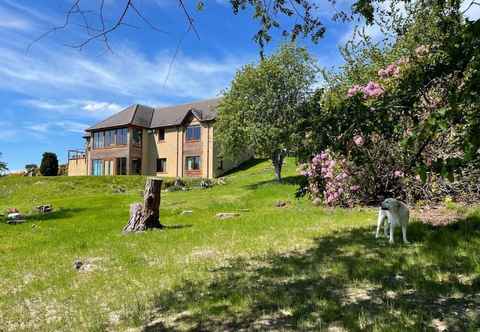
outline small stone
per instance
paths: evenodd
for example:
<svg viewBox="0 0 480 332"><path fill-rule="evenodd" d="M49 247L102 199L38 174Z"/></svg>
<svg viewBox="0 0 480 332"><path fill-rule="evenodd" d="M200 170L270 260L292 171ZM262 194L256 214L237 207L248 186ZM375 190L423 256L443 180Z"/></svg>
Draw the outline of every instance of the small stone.
<svg viewBox="0 0 480 332"><path fill-rule="evenodd" d="M241 214L238 213L224 212L220 213L218 213L217 212L216 217L221 220L230 219L236 217L237 217Z"/></svg>
<svg viewBox="0 0 480 332"><path fill-rule="evenodd" d="M322 204L322 200L321 199L317 197L318 198L315 198L312 202L313 205L316 206L320 206Z"/></svg>
<svg viewBox="0 0 480 332"><path fill-rule="evenodd" d="M276 202L275 206L281 208L281 207L285 207L287 206L287 202L280 200Z"/></svg>
<svg viewBox="0 0 480 332"><path fill-rule="evenodd" d="M83 262L79 260L76 260L73 265L75 266L73 267L77 270L81 270L79 269L83 266Z"/></svg>
<svg viewBox="0 0 480 332"><path fill-rule="evenodd" d="M185 210L181 212L180 215L190 215L194 212L191 210Z"/></svg>
<svg viewBox="0 0 480 332"><path fill-rule="evenodd" d="M7 219L12 220L17 220L22 219L22 215L20 213L16 212L14 213L10 213L7 215Z"/></svg>

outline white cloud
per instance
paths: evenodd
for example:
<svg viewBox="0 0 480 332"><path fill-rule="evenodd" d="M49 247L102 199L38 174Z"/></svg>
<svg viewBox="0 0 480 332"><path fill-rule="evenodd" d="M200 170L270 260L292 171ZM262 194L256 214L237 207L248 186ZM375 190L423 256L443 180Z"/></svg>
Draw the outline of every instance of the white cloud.
<svg viewBox="0 0 480 332"><path fill-rule="evenodd" d="M99 118L107 116L122 110L124 107L116 103L91 100L70 100L62 101L29 99L24 101L21 103L31 108L60 113L75 116L88 116L96 118Z"/></svg>
<svg viewBox="0 0 480 332"><path fill-rule="evenodd" d="M152 58L147 58L141 53L129 48L117 48L114 55L110 54L101 58L97 57L89 57L84 53L64 48L36 47L36 53L25 54L24 49L0 46L0 89L18 91L24 93L29 90L33 95L40 94L49 94L54 95L67 92L77 95L92 93L99 93L127 97L131 99L159 99L180 97L189 98L206 98L215 96L223 89L227 87L235 72L244 62L238 57L227 57L219 60L206 57L192 57L182 54L178 55L171 68L172 56L165 52L161 52Z"/></svg>
<svg viewBox="0 0 480 332"><path fill-rule="evenodd" d="M88 102L84 102L84 106L82 108L87 111L89 112L96 113L110 113L112 114L122 110L123 107L115 103L100 102L92 101L86 101Z"/></svg>
<svg viewBox="0 0 480 332"><path fill-rule="evenodd" d="M38 124L28 124L24 125L24 128L32 131L38 134L47 134L51 135L53 133L71 132L72 133L84 133L84 130L89 127L88 125L83 123L72 121L62 121L46 122Z"/></svg>
<svg viewBox="0 0 480 332"><path fill-rule="evenodd" d="M0 28L12 29L19 30L26 30L30 29L31 26L29 22L20 18L12 17L0 12Z"/></svg>

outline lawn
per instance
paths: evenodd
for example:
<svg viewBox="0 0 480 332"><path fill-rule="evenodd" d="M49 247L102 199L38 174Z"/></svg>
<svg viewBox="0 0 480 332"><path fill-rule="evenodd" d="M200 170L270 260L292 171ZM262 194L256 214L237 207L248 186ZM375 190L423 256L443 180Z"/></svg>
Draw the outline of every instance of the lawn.
<svg viewBox="0 0 480 332"><path fill-rule="evenodd" d="M161 220L167 229L126 235L120 232L128 220L129 204L140 200L145 177L86 177L32 178L10 177L0 178L0 209L16 207L25 212L42 203L52 203L57 210L48 216L31 215L24 225L0 224L0 331L120 331L129 329L150 331L217 330L320 330L420 331L440 329L477 331L480 327L480 209L469 209L466 218L448 226L433 227L414 220L409 229L410 245L389 245L385 239L375 240L373 235L376 213L375 209L326 209L314 206L306 199L295 200L296 181L294 160L288 159L284 184L273 181L273 171L269 162L255 162L228 176L225 185L218 185L210 189L162 193ZM219 220L214 217L217 212L240 212L239 218ZM79 271L72 266L77 259L87 264ZM277 200L287 201L286 207L276 207ZM180 214L185 210L192 210L191 214Z"/></svg>

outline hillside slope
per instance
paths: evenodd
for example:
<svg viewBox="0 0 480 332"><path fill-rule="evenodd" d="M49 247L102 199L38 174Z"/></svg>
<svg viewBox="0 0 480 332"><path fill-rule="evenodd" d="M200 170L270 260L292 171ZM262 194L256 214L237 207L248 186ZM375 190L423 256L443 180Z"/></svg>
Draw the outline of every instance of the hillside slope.
<svg viewBox="0 0 480 332"><path fill-rule="evenodd" d="M275 183L270 162L258 162L227 176L227 185L219 185L207 190L196 189L186 192L162 193L161 221L168 228L125 236L120 232L128 219L129 204L140 200L144 181L142 177L26 178L9 177L0 179L0 209L15 207L27 212L37 204L52 203L57 211L45 217L32 216L27 223L15 226L0 224L0 325L7 331L33 330L38 331L66 330L70 331L119 330L150 324L147 330L187 330L316 329L336 324L355 329L365 326L383 328L420 327L418 319L434 320L436 313L420 302L414 310L401 294L412 289L424 298L443 296L447 297L460 290L465 294L475 294L480 284L478 254L480 232L476 215L453 231L446 229L433 231L417 223L411 227L412 246L387 247L384 241L375 241L372 234L376 211L365 209L331 210L314 207L307 200L294 198L296 184L294 160L288 159L284 184ZM444 283L439 280L459 269L471 285ZM375 296L383 300L387 291L395 292L400 300L384 309L373 300ZM218 220L214 215L219 212L240 212L238 219ZM79 272L74 269L73 264L77 259L86 264ZM389 277L402 275L402 282L390 284ZM275 205L279 199L288 203L282 209ZM352 306L359 301L366 305ZM464 229L470 229L467 239ZM191 209L191 214L180 213Z"/></svg>

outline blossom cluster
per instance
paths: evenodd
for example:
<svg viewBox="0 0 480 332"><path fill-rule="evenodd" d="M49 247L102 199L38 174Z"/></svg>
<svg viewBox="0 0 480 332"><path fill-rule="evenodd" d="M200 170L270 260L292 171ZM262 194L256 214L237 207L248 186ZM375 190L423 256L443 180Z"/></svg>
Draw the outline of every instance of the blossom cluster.
<svg viewBox="0 0 480 332"><path fill-rule="evenodd" d="M354 193L359 191L360 187L352 184L352 177L349 173L345 159L338 160L327 150L315 155L312 159L304 175L308 177L309 181L309 192L315 197L323 198L324 203L331 206L344 204L352 195Z"/></svg>
<svg viewBox="0 0 480 332"><path fill-rule="evenodd" d="M430 51L429 47L425 45L420 45L415 49L415 53L418 57L422 57L428 54Z"/></svg>
<svg viewBox="0 0 480 332"><path fill-rule="evenodd" d="M358 85L354 85L348 90L347 95L348 97L352 97L358 94L363 94L361 95L365 98L377 98L384 94L384 90L381 85L373 81L370 81L367 85L363 86Z"/></svg>
<svg viewBox="0 0 480 332"><path fill-rule="evenodd" d="M400 68L397 64L393 63L391 64L389 64L386 68L378 70L378 76L384 79L390 77L398 77L400 73Z"/></svg>

